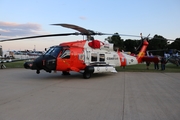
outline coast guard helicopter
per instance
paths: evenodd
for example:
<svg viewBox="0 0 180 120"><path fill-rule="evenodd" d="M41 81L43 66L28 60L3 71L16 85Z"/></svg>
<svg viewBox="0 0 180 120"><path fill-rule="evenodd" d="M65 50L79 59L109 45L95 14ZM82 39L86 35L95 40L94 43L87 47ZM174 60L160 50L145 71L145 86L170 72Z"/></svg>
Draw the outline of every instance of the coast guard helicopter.
<svg viewBox="0 0 180 120"><path fill-rule="evenodd" d="M74 25L70 24L51 24L53 25L57 25L79 31L79 32L72 33L54 34L44 35L34 36L19 38L3 40L0 41L1 42L18 40L27 39L45 37L61 36L76 35L81 35L86 36L87 39L78 41L61 43L61 44L54 46L50 47L49 50L47 50L45 54L40 56L33 61L31 62L27 62L24 64L24 68L34 70L36 70L36 73L39 74L41 69L42 70L46 70L45 71L50 73L53 71L62 71L63 76L64 75L68 75L70 71L74 71L77 72L82 73L84 78L86 79L90 78L93 73L112 72L117 72L115 68L117 66L124 66L137 64L142 62L148 45L148 40L147 42L148 37L144 37L144 38L141 36L143 44L139 53L137 56L131 56L119 51L115 52L113 49L113 44L102 42L93 38L94 35L111 35L113 34L99 33Z"/></svg>

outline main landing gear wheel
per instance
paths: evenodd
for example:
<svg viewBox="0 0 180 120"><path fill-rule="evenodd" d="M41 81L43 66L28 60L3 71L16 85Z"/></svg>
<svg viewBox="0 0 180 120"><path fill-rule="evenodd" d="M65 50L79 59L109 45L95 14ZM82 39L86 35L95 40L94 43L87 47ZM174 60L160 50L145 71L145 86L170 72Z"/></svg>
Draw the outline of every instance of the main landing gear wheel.
<svg viewBox="0 0 180 120"><path fill-rule="evenodd" d="M69 75L71 74L67 71L62 71L62 75Z"/></svg>
<svg viewBox="0 0 180 120"><path fill-rule="evenodd" d="M92 74L89 72L84 72L83 74L83 78L88 79L90 78Z"/></svg>

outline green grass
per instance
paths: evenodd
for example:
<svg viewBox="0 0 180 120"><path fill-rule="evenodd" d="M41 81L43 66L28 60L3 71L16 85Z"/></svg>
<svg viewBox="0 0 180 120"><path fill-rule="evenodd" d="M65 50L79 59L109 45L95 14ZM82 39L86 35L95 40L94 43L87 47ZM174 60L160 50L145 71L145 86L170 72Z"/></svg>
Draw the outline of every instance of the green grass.
<svg viewBox="0 0 180 120"><path fill-rule="evenodd" d="M154 69L154 65L155 64L151 63L148 70L146 68L146 64L143 63L141 64L127 66L124 68L120 67L116 67L116 70L119 72L162 72L161 70L156 70ZM11 68L24 68L24 66L23 66L25 62L26 61L20 61L16 62L6 63L5 64L8 69ZM165 71L162 71L165 72L180 72L180 67L177 67L176 65L169 63L168 64L167 62ZM159 66L160 68L160 63Z"/></svg>
<svg viewBox="0 0 180 120"><path fill-rule="evenodd" d="M16 62L3 63L6 65L6 68L23 68L24 66L25 61L18 61Z"/></svg>

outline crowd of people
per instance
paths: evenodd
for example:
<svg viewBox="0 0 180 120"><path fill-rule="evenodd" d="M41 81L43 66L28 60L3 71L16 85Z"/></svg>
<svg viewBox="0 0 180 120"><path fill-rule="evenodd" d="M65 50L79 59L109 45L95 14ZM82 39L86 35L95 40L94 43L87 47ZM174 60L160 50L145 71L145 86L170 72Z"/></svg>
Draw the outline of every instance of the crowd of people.
<svg viewBox="0 0 180 120"><path fill-rule="evenodd" d="M165 53L164 56L161 56L159 61L154 61L154 69L156 70L160 70L158 69L162 70L165 70L165 66L167 62L168 58L168 54ZM150 63L151 62L146 61L146 65L147 69L149 69ZM151 56L153 56L151 52L150 55ZM160 67L159 65L160 62Z"/></svg>

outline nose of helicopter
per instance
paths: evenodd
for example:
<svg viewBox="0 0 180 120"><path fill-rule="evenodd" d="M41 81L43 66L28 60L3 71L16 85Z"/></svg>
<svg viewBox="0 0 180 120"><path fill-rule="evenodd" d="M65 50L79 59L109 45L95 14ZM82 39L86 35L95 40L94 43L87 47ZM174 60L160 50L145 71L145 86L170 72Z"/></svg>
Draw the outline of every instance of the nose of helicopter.
<svg viewBox="0 0 180 120"><path fill-rule="evenodd" d="M43 59L43 57L41 56L37 58L33 61L29 61L24 63L24 68L28 69L37 70L41 70L43 65L42 63Z"/></svg>
<svg viewBox="0 0 180 120"><path fill-rule="evenodd" d="M24 64L24 68L29 69L30 69L30 64L33 64L29 62L25 62Z"/></svg>
<svg viewBox="0 0 180 120"><path fill-rule="evenodd" d="M36 70L36 73L39 74L40 72L40 70L45 70L45 71L50 73L51 71L56 69L56 58L52 56L47 55L44 55L40 56L33 61L29 61L24 63L24 68L34 70Z"/></svg>
<svg viewBox="0 0 180 120"><path fill-rule="evenodd" d="M35 63L36 62L25 62L24 64L24 68L29 69L35 70L38 69L38 68Z"/></svg>

